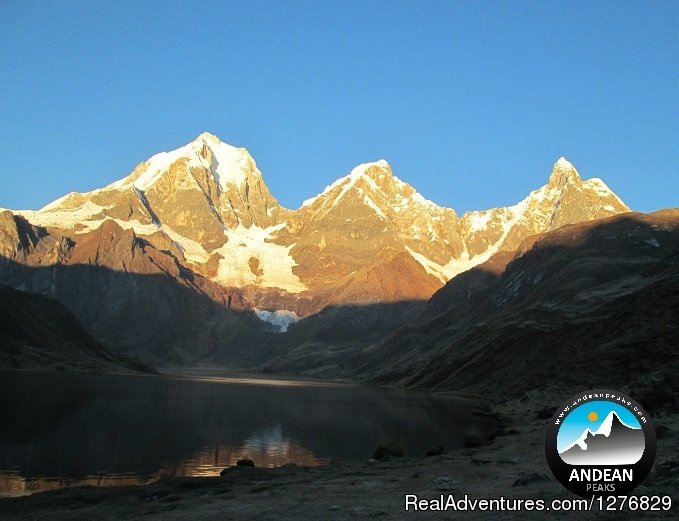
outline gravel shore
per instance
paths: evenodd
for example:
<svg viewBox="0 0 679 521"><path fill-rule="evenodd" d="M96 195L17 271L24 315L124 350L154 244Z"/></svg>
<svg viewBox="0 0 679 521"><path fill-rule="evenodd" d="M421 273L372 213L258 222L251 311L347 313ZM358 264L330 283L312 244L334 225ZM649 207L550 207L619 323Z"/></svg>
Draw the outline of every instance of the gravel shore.
<svg viewBox="0 0 679 521"><path fill-rule="evenodd" d="M435 499L452 494L457 501L467 495L472 499L522 498L527 499L576 499L553 478L544 457L544 436L547 419L538 418L545 406L544 397L528 397L495 407L493 413L505 417L503 433L488 445L452 451L438 456L413 458L393 458L387 461L337 461L324 467L306 468L291 465L273 469L240 467L229 468L220 478L173 478L142 486L96 488L92 487L69 488L26 497L0 499L0 519L25 520L88 520L151 519L196 521L201 520L271 520L408 519L414 518L429 519L593 519L601 517L601 512L505 512L405 511L405 494L415 494L420 499ZM607 514L616 519L676 519L679 502L679 413L664 413L656 416L653 421L659 429L656 465L645 483L634 492L638 495L670 495L674 506L670 512L620 512Z"/></svg>

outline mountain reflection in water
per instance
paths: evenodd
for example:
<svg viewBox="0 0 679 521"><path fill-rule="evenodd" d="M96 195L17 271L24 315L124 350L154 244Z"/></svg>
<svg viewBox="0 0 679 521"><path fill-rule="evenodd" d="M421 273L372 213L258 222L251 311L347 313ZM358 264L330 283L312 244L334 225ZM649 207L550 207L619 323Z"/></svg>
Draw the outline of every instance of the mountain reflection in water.
<svg viewBox="0 0 679 521"><path fill-rule="evenodd" d="M147 475L125 474L110 474L92 475L81 477L25 477L16 471L0 471L0 496L19 496L66 487L81 486L114 486L139 485L152 482L163 477L182 476L190 476L201 477L218 476L222 469L236 465L237 461L244 458L249 458L257 462L257 466L276 467L289 463L305 466L317 466L327 462L327 459L318 458L312 452L293 441L280 438L266 441L257 434L240 447L224 445L201 449L192 456L186 459L159 469L157 472ZM279 425L270 428L269 432L281 436L281 429Z"/></svg>
<svg viewBox="0 0 679 521"><path fill-rule="evenodd" d="M461 447L466 433L484 433L491 427L486 419L472 416L469 402L436 395L362 386L247 378L188 378L40 373L0 371L0 495L17 495L74 485L126 485L147 483L166 476L214 476L244 457L254 460L257 466L272 467L290 463L315 467L336 458L368 459L380 442L403 446L407 455L423 455L429 446Z"/></svg>

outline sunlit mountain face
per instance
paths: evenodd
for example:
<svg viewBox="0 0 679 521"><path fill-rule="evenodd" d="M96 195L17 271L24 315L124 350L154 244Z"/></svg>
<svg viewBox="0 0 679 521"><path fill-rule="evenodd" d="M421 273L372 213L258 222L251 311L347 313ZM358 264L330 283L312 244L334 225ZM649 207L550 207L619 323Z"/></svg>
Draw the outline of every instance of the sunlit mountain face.
<svg viewBox="0 0 679 521"><path fill-rule="evenodd" d="M255 345L271 345L270 334L287 332L292 324L330 307L353 307L424 302L451 279L501 253L515 251L527 237L554 230L566 224L594 220L630 210L600 179L583 180L572 164L562 157L555 163L546 183L513 206L465 213L461 216L422 197L414 187L397 178L385 160L360 165L294 210L283 208L269 191L254 159L246 149L230 146L207 132L175 151L159 153L138 165L130 175L92 192L67 194L38 211L1 211L0 216L0 282L61 300L96 338L122 352L135 352L153 363L192 364L200 360L250 365L253 351L240 348L244 338ZM403 320L399 311L392 320Z"/></svg>

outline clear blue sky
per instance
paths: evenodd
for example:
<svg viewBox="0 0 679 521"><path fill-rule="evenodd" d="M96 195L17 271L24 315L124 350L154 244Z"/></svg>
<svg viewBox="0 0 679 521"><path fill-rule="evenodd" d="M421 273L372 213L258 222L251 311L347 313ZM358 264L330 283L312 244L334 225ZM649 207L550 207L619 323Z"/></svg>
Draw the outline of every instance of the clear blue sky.
<svg viewBox="0 0 679 521"><path fill-rule="evenodd" d="M562 154L574 163L584 177L602 177L632 208L647 211L679 204L679 2L423 1L362 1L180 2L28 1L4 0L0 16L0 207L37 208L67 192L91 190L127 175L137 163L160 151L174 149L207 130L229 143L250 149L274 195L287 207L296 207L359 163L384 158L391 163L395 173L437 203L462 211L515 203L547 180L553 162Z"/></svg>

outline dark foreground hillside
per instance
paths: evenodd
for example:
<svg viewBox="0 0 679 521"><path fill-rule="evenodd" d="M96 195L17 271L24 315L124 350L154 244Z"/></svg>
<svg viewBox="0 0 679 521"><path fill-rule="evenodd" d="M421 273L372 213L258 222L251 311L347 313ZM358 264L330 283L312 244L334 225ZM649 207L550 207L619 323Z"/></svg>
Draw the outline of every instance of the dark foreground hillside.
<svg viewBox="0 0 679 521"><path fill-rule="evenodd" d="M265 365L266 370L365 379L378 383L432 390L450 390L501 397L516 395L550 385L571 385L577 388L625 386L642 399L644 393L654 393L655 399L674 401L673 388L679 364L679 210L668 210L651 214L626 214L597 221L566 226L549 233L529 238L514 255L502 254L454 279L432 297L420 314L398 329L383 330L381 340L367 345L356 342L339 351L319 342L291 350ZM314 365L311 351L325 349L327 357L318 356Z"/></svg>
<svg viewBox="0 0 679 521"><path fill-rule="evenodd" d="M35 294L27 293L4 286L0 286L0 367L14 369L51 369L113 371L151 371L149 367L124 356L112 353L85 331L72 314L60 302Z"/></svg>

